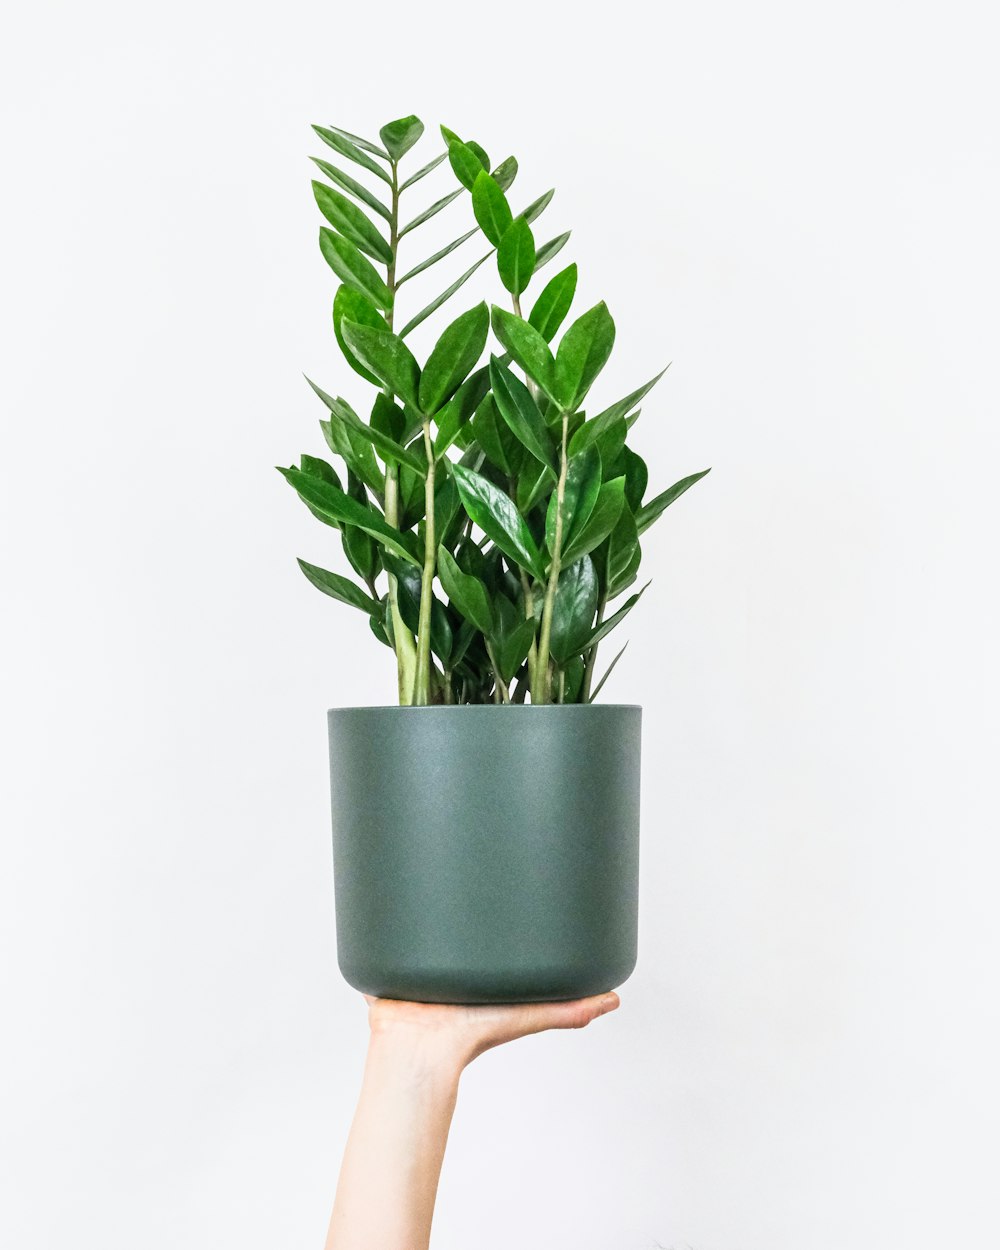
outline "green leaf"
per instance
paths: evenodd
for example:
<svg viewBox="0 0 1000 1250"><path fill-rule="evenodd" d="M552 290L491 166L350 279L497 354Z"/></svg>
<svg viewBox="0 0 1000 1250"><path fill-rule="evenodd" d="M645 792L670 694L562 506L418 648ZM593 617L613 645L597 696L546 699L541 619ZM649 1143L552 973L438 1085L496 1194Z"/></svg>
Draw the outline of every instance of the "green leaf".
<svg viewBox="0 0 1000 1250"><path fill-rule="evenodd" d="M513 433L535 458L552 470L554 476L558 471L558 460L552 436L529 390L510 370L504 368L497 356L491 356L489 368L490 381L497 409Z"/></svg>
<svg viewBox="0 0 1000 1250"><path fill-rule="evenodd" d="M384 392L380 391L375 397L370 417L370 423L372 427L385 434L398 443L402 443L406 429L406 416L403 410Z"/></svg>
<svg viewBox="0 0 1000 1250"><path fill-rule="evenodd" d="M398 234L400 239L413 230L432 218L451 203L458 197L463 194L462 187L438 200L422 212L404 227Z"/></svg>
<svg viewBox="0 0 1000 1250"><path fill-rule="evenodd" d="M541 335L546 342L550 343L564 320L570 309L576 288L578 275L577 265L573 263L553 277L541 292L532 309L528 318L529 322Z"/></svg>
<svg viewBox="0 0 1000 1250"><path fill-rule="evenodd" d="M625 480L623 476L604 483L601 487L592 511L586 523L570 536L568 544L560 555L563 561L570 563L595 549L614 529L624 505L624 488Z"/></svg>
<svg viewBox="0 0 1000 1250"><path fill-rule="evenodd" d="M626 417L663 376L669 367L669 365L654 377L640 387L593 418L593 422L604 422L605 426L620 417Z"/></svg>
<svg viewBox="0 0 1000 1250"><path fill-rule="evenodd" d="M466 146L477 156L484 170L488 171L491 163L488 155L481 145L472 140L466 140Z"/></svg>
<svg viewBox="0 0 1000 1250"><path fill-rule="evenodd" d="M443 545L438 552L438 573L442 586L450 601L457 611L483 633L489 635L493 628L493 618L488 593L482 582L476 577L462 571L449 551Z"/></svg>
<svg viewBox="0 0 1000 1250"><path fill-rule="evenodd" d="M638 531L633 514L627 504L622 509L615 526L602 550L604 557L603 581L609 598L613 598L627 587L634 580L641 557ZM629 490L626 479L626 495Z"/></svg>
<svg viewBox="0 0 1000 1250"><path fill-rule="evenodd" d="M598 580L592 560L587 556L561 570L554 600L550 644L550 653L560 667L574 655L580 654L584 648L582 644L592 629L599 596Z"/></svg>
<svg viewBox="0 0 1000 1250"><path fill-rule="evenodd" d="M535 271L539 270L551 260L564 246L570 237L570 232L567 231L537 248Z"/></svg>
<svg viewBox="0 0 1000 1250"><path fill-rule="evenodd" d="M420 571L395 560L391 556L386 558L386 567L396 579L398 604L404 623L415 635L419 629L419 613L422 594L422 580ZM449 662L453 643L452 631L444 605L432 594L430 642L431 648L447 667Z"/></svg>
<svg viewBox="0 0 1000 1250"><path fill-rule="evenodd" d="M377 308L387 310L392 307L392 295L372 265L349 240L326 227L320 227L320 249L327 262L340 279L348 286L366 296Z"/></svg>
<svg viewBox="0 0 1000 1250"><path fill-rule="evenodd" d="M640 535L656 521L666 508L698 481L709 473L710 468L682 479L656 497L640 509L636 516L637 529Z"/></svg>
<svg viewBox="0 0 1000 1250"><path fill-rule="evenodd" d="M309 581L324 593L342 602L355 607L370 615L377 615L380 611L380 605L360 588L347 578L319 567L298 559L298 565Z"/></svg>
<svg viewBox="0 0 1000 1250"><path fill-rule="evenodd" d="M345 401L330 396L307 377L306 381L331 412L330 421L320 423L325 439L332 450L343 458L350 469L355 473L379 496L384 489L384 476L375 460L369 440L341 417L344 413L359 421Z"/></svg>
<svg viewBox="0 0 1000 1250"><path fill-rule="evenodd" d="M492 244L497 247L514 219L503 191L489 173L483 168L477 176L472 188L472 199L474 215L483 232Z"/></svg>
<svg viewBox="0 0 1000 1250"><path fill-rule="evenodd" d="M410 150L424 133L424 125L416 116L412 115L389 123L381 127L379 133L386 150L393 160L398 162L406 152Z"/></svg>
<svg viewBox="0 0 1000 1250"><path fill-rule="evenodd" d="M419 181L443 163L448 157L448 152L441 153L412 175L399 186L399 195Z"/></svg>
<svg viewBox="0 0 1000 1250"><path fill-rule="evenodd" d="M300 459L301 470L321 480L334 485L340 488L341 484L337 473L329 463L322 459L304 453Z"/></svg>
<svg viewBox="0 0 1000 1250"><path fill-rule="evenodd" d="M601 458L596 448L591 447L576 455L569 457L563 504L563 551L571 549L574 533L581 531L592 515L601 489ZM554 551L557 502L557 493L553 492L550 498L546 516L546 543L550 552Z"/></svg>
<svg viewBox="0 0 1000 1250"><path fill-rule="evenodd" d="M387 329L380 329L346 321L342 324L342 333L350 349L363 365L394 393L413 406L418 407L418 391L420 380L420 369L414 357L402 340Z"/></svg>
<svg viewBox="0 0 1000 1250"><path fill-rule="evenodd" d="M470 517L508 558L529 571L540 580L544 579L545 571L542 555L513 501L485 477L460 465L454 465L452 469L462 498L463 506Z"/></svg>
<svg viewBox="0 0 1000 1250"><path fill-rule="evenodd" d="M479 174L484 171L484 167L480 159L470 147L457 139L452 139L448 145L448 155L453 171L458 179L466 189L471 191Z"/></svg>
<svg viewBox="0 0 1000 1250"><path fill-rule="evenodd" d="M497 338L514 360L549 396L553 398L555 365L553 357L547 343L535 327L513 314L495 305L492 309L492 325Z"/></svg>
<svg viewBox="0 0 1000 1250"><path fill-rule="evenodd" d="M533 618L524 619L509 599L501 593L496 600L497 611L494 618L494 651L497 657L500 674L506 685L510 683L526 659L535 636L536 623Z"/></svg>
<svg viewBox="0 0 1000 1250"><path fill-rule="evenodd" d="M457 518L462 524L466 521L462 511L460 498L453 476L448 473L437 478L435 489L434 511L435 533L438 543L449 546L450 532Z"/></svg>
<svg viewBox="0 0 1000 1250"><path fill-rule="evenodd" d="M376 511L353 499L335 486L322 482L296 469L279 467L279 471L306 502L335 521L354 525L372 535L390 551L409 563L422 568L422 561L417 555L412 538L393 528Z"/></svg>
<svg viewBox="0 0 1000 1250"><path fill-rule="evenodd" d="M382 430L363 422L344 400L336 399L332 400L308 379L310 385L330 408L333 416L353 431L362 439L379 451L384 461L394 464L406 464L425 477L427 470L426 462L404 447Z"/></svg>
<svg viewBox="0 0 1000 1250"><path fill-rule="evenodd" d="M513 476L513 467L508 456L502 433L508 430L498 413L495 398L492 394L487 394L477 408L471 424L474 436L488 461L508 477Z"/></svg>
<svg viewBox="0 0 1000 1250"><path fill-rule="evenodd" d="M487 253L477 261L443 292L417 313L403 328L400 332L400 337L403 338L431 315L462 287L475 272L489 257L493 253Z"/></svg>
<svg viewBox="0 0 1000 1250"><path fill-rule="evenodd" d="M350 141L371 154L388 163L390 159L389 154L375 143L355 134L340 127L331 126L329 129L334 133Z"/></svg>
<svg viewBox="0 0 1000 1250"><path fill-rule="evenodd" d="M603 686L619 661L627 648L628 644L627 642L616 655L596 686L587 701L591 703L595 701Z"/></svg>
<svg viewBox="0 0 1000 1250"><path fill-rule="evenodd" d="M480 358L488 335L490 320L487 306L484 302L460 316L445 329L438 340L427 361L419 380L419 408L424 414L433 415L452 397L471 372Z"/></svg>
<svg viewBox="0 0 1000 1250"><path fill-rule="evenodd" d="M312 186L317 205L324 216L339 233L371 257L387 265L392 263L393 253L388 243L360 208L345 196L322 183L313 179Z"/></svg>
<svg viewBox="0 0 1000 1250"><path fill-rule="evenodd" d="M519 509L523 515L528 516L541 501L547 493L551 494L553 487L552 474L548 468L532 462L533 467L538 471L532 478L530 471L522 471L517 483L516 498Z"/></svg>
<svg viewBox="0 0 1000 1250"><path fill-rule="evenodd" d="M457 437L463 427L476 410L489 389L488 369L484 367L470 375L444 407L438 413L436 418L437 430L434 446L436 457L440 458Z"/></svg>
<svg viewBox="0 0 1000 1250"><path fill-rule="evenodd" d="M391 221L391 210L383 204L368 189L341 170L320 158L310 158L327 177L381 216L387 221Z"/></svg>
<svg viewBox="0 0 1000 1250"><path fill-rule="evenodd" d="M343 355L352 369L374 385L381 385L378 379L363 366L347 345L342 332L342 325L345 320L378 329L387 329L385 320L368 298L346 284L338 287L333 303L333 322L336 339Z"/></svg>
<svg viewBox="0 0 1000 1250"><path fill-rule="evenodd" d="M606 637L634 607L641 597L649 583L638 592L629 598L622 607L589 633L583 644L583 650L588 650Z"/></svg>
<svg viewBox="0 0 1000 1250"><path fill-rule="evenodd" d="M380 570L381 566L379 545L370 535L354 526L346 524L341 526L341 538L343 549L349 562L358 574L370 585ZM353 472L349 470L347 494L367 507L368 501L365 485Z"/></svg>
<svg viewBox="0 0 1000 1250"><path fill-rule="evenodd" d="M559 346L555 363L555 384L556 398L563 408L572 411L578 408L593 382L609 358L615 338L615 326L603 300L575 321L564 334Z"/></svg>
<svg viewBox="0 0 1000 1250"><path fill-rule="evenodd" d="M380 179L391 186L392 180L382 167L362 150L356 137L350 139L344 131L313 125L313 129L324 142L340 154L374 174Z"/></svg>
<svg viewBox="0 0 1000 1250"><path fill-rule="evenodd" d="M501 280L506 289L516 296L520 296L529 284L534 269L535 259L535 249L533 236L529 225L521 218L516 218L501 238L497 254L498 269Z"/></svg>
<svg viewBox="0 0 1000 1250"><path fill-rule="evenodd" d="M644 460L628 447L624 447L623 453L626 482L625 489L626 501L632 513L638 513L648 482L648 469Z"/></svg>
<svg viewBox="0 0 1000 1250"><path fill-rule="evenodd" d="M519 215L530 224L538 218L551 201L555 193L554 189L551 189L545 193L534 201L524 210Z"/></svg>
<svg viewBox="0 0 1000 1250"><path fill-rule="evenodd" d="M478 228L473 228L444 247L406 273L397 281L396 286L397 291L405 282L429 268L445 257L475 235L479 234Z"/></svg>
<svg viewBox="0 0 1000 1250"><path fill-rule="evenodd" d="M518 170L518 161L511 155L492 171L492 176L502 191L507 191L514 181Z"/></svg>

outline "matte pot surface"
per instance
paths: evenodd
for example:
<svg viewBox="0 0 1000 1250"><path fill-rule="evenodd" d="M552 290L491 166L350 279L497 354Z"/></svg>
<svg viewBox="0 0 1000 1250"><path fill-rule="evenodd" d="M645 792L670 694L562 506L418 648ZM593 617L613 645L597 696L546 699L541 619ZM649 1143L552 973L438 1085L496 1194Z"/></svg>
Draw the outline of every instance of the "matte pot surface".
<svg viewBox="0 0 1000 1250"><path fill-rule="evenodd" d="M329 723L338 959L348 983L368 994L419 1001L475 1003L571 999L619 986L635 967L637 948L641 707L595 703L591 705L380 707L330 710Z"/></svg>

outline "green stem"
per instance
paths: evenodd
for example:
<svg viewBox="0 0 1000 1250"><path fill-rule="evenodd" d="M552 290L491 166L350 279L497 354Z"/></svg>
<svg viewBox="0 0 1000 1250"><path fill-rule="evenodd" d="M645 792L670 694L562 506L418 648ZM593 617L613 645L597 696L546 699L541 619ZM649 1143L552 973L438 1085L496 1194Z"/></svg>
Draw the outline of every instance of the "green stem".
<svg viewBox="0 0 1000 1250"><path fill-rule="evenodd" d="M433 599L433 584L436 566L436 547L434 514L435 460L429 419L423 418L423 435L427 466L425 489L424 561L423 565L417 637L417 659L413 703L426 704L430 702L431 668L430 644L431 630L431 610Z"/></svg>
<svg viewBox="0 0 1000 1250"><path fill-rule="evenodd" d="M397 682L400 705L409 705L413 700L416 663L416 644L412 634L403 621L398 605L398 590L395 577L388 573L388 595L392 621L393 639L397 660ZM392 172L389 243L393 258L387 269L387 286L394 298L386 315L386 322L389 329L393 328L393 309L396 287L396 256L398 241L398 212L399 200L397 166L393 161L390 166ZM398 466L386 465L384 512L386 522L394 528L398 528Z"/></svg>
<svg viewBox="0 0 1000 1250"><path fill-rule="evenodd" d="M494 672L495 679L494 696L494 703L510 703L509 689L502 679L499 666L491 643L487 640L486 647Z"/></svg>
<svg viewBox="0 0 1000 1250"><path fill-rule="evenodd" d="M567 463L568 413L564 412L562 416L562 427L560 453L560 468L557 486L557 507L551 563L542 614L536 668L537 699L535 688L532 689L532 703L549 703L551 698L551 678L549 662L549 655L554 605L560 570Z"/></svg>
<svg viewBox="0 0 1000 1250"><path fill-rule="evenodd" d="M596 662L596 657L599 644L595 643L588 652L580 695L580 703L588 703ZM598 603L596 619L596 627L601 625L607 602L607 590L601 593Z"/></svg>

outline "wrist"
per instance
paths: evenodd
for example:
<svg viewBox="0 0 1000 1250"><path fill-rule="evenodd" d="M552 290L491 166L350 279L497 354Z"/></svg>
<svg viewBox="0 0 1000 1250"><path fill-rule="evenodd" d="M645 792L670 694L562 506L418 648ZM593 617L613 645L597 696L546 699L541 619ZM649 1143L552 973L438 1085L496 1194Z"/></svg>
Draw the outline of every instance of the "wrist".
<svg viewBox="0 0 1000 1250"><path fill-rule="evenodd" d="M424 1087L446 1090L457 1087L461 1074L469 1059L452 1038L432 1031L398 1026L373 1029L369 1042L367 1067L375 1069L381 1074L391 1074L398 1081Z"/></svg>

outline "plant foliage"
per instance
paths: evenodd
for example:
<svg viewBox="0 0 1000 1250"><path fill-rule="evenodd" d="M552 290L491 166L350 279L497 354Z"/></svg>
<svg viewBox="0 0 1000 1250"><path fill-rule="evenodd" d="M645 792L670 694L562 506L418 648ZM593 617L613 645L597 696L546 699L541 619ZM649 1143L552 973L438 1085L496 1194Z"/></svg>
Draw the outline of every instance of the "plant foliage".
<svg viewBox="0 0 1000 1250"><path fill-rule="evenodd" d="M603 301L571 319L578 269L572 262L551 277L540 273L570 238L568 232L538 243L535 226L551 201L551 190L516 212L508 195L519 169L513 156L494 166L482 146L442 126L444 149L421 165L412 151L423 136L424 124L412 116L387 123L373 142L336 127L313 127L334 159L312 158L323 179L311 184L320 215L319 249L336 278L332 328L345 362L373 391L361 410L309 383L327 410L320 429L339 467L311 454L280 471L315 517L338 532L349 575L299 560L305 577L321 592L367 615L374 636L395 653L400 704L592 701L621 654L596 678L597 647L637 604L641 589L618 602L637 582L642 533L708 469L648 497L646 464L626 442L642 401L662 374L590 417L582 407L612 354L616 325ZM438 313L491 257L497 266L497 304L480 303L443 324L429 355L421 363L405 341L412 330ZM486 249L425 303L415 299L400 313L400 289L474 241ZM452 242L420 258L420 227L449 209L461 221ZM449 185L423 209L411 208L411 190L434 172Z"/></svg>

